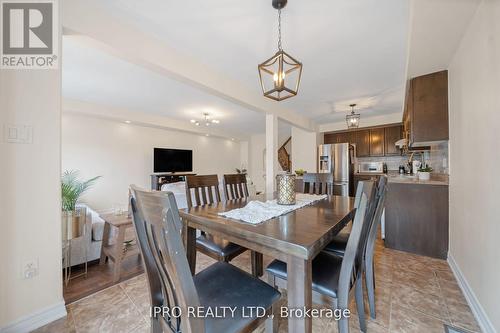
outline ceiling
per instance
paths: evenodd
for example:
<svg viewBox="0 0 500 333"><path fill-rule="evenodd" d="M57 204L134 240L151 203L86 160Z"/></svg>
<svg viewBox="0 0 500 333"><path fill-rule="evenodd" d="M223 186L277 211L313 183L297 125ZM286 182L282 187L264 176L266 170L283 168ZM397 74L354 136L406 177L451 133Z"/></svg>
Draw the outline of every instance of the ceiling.
<svg viewBox="0 0 500 333"><path fill-rule="evenodd" d="M111 107L163 116L167 116L172 119L183 120L189 123L190 119L202 120L204 111L210 113L211 117L220 120L220 124L212 126L218 129L229 129L233 132L239 132L247 136L264 130L264 114L249 110L220 98L173 80L98 49L89 47L87 43L82 43L82 37L64 36L63 45L63 96L68 99L88 102ZM196 126L192 125L195 131Z"/></svg>
<svg viewBox="0 0 500 333"><path fill-rule="evenodd" d="M315 0L312 6L310 1L290 0L283 12L283 48L304 63L302 80L298 96L279 103L287 108L312 119L319 124L344 121L350 103L358 103L357 111L364 117L377 116L402 112L407 56L410 0ZM251 91L259 92L257 64L265 60L276 51L277 27L277 12L271 7L271 0L236 1L230 0L192 1L136 0L108 0L99 4L104 11L157 38L169 46L200 61L239 82ZM186 121L208 110L221 119L220 127L248 134L265 131L264 115L242 106L126 61L110 54L81 43L69 36L64 38L63 83L63 97L162 115Z"/></svg>

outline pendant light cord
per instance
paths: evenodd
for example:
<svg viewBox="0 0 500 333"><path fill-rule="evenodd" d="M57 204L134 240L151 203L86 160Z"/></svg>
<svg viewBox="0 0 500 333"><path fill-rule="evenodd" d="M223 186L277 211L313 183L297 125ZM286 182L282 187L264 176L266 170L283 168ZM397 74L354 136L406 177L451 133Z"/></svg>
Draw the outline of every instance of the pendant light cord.
<svg viewBox="0 0 500 333"><path fill-rule="evenodd" d="M282 51L281 33L281 9L278 9L278 50L281 51Z"/></svg>

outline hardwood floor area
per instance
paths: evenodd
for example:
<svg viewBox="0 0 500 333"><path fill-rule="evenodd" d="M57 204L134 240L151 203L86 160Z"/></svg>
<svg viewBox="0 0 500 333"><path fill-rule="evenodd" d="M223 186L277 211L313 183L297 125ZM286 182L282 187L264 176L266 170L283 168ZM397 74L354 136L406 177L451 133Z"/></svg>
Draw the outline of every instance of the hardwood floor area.
<svg viewBox="0 0 500 333"><path fill-rule="evenodd" d="M122 268L119 282L113 282L113 263L109 261L104 265L99 265L99 259L88 264L88 277L78 277L70 281L63 289L63 296L66 304L72 303L80 299L112 286L120 283L143 273L144 272L140 255L136 255L125 259L122 264ZM72 274L77 275L83 271L83 265L72 267Z"/></svg>

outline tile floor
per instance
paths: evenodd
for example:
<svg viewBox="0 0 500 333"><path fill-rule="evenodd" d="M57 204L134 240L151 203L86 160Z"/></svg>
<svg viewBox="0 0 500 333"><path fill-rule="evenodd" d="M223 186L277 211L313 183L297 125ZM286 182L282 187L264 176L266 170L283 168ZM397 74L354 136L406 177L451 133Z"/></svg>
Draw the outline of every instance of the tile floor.
<svg viewBox="0 0 500 333"><path fill-rule="evenodd" d="M443 323L447 323L470 332L481 332L466 302L448 265L445 261L405 253L384 248L380 241L376 249L375 259L376 265L376 297L377 319L368 319L368 332L373 333L434 333L444 333ZM149 303L147 281L143 274L75 302L67 306L68 316L34 331L39 333L44 332L58 333L73 332L149 332ZM313 333L337 332L337 325L333 319L313 319ZM246 253L236 258L232 263L245 270L250 271L250 255ZM197 272L211 264L213 260L198 253ZM354 310L350 322L351 332L359 332L359 324ZM279 320L279 332L287 332L287 320ZM272 258L265 258L265 264L270 262ZM263 332L263 328L258 328L256 332ZM356 309L353 302L350 310Z"/></svg>

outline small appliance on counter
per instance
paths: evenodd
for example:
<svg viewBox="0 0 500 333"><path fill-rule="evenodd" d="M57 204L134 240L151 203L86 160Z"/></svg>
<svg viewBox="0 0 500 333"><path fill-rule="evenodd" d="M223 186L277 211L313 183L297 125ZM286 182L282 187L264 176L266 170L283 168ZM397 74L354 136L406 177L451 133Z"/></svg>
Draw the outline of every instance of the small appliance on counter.
<svg viewBox="0 0 500 333"><path fill-rule="evenodd" d="M361 173L383 173L384 171L384 164L386 163L380 162L362 162L358 164L358 172Z"/></svg>

